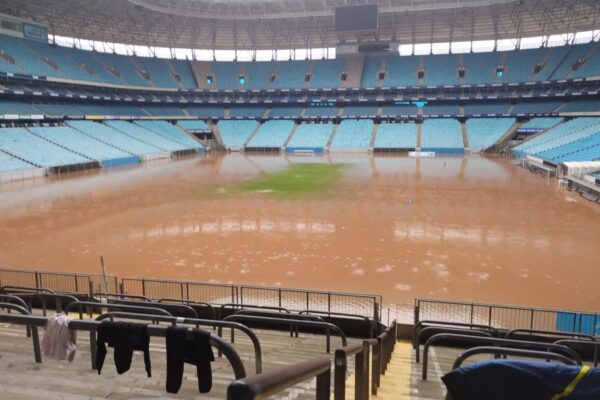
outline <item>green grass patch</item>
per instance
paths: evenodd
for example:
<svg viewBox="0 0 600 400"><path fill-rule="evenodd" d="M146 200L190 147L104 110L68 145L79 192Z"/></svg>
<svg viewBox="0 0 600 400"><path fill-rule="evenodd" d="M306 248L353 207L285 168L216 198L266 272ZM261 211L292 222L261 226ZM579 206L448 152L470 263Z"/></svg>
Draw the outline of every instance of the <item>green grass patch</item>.
<svg viewBox="0 0 600 400"><path fill-rule="evenodd" d="M264 175L249 181L243 182L228 188L219 190L221 194L261 193L286 198L309 197L317 196L325 193L334 187L341 177L341 170L347 166L344 164L323 164L304 163L300 164L294 164L279 173Z"/></svg>

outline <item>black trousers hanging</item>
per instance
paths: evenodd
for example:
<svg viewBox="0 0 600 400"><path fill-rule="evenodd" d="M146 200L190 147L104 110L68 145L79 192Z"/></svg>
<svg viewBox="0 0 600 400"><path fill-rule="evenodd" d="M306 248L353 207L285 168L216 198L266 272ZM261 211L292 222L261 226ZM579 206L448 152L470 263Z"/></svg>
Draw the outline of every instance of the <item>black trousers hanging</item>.
<svg viewBox="0 0 600 400"><path fill-rule="evenodd" d="M184 363L196 365L198 381L198 388L200 393L206 393L210 391L212 387L212 377L211 362L215 361L210 342L210 333L199 330L188 330L187 328L169 327L166 330L167 379L166 380L166 390L170 393L177 393L180 389L183 377Z"/></svg>
<svg viewBox="0 0 600 400"><path fill-rule="evenodd" d="M122 374L130 369L134 349L139 350L144 352L144 360L147 376L151 377L151 366L149 352L149 336L147 330L147 325L133 323L104 321L97 327L96 358L96 369L100 375L107 352L106 345L114 348L114 361L118 373Z"/></svg>

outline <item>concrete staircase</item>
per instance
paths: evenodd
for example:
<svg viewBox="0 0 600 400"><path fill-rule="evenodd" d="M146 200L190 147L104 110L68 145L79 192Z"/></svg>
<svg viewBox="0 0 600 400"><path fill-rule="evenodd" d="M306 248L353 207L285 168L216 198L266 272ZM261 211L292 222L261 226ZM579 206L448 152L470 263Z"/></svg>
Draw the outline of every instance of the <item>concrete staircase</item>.
<svg viewBox="0 0 600 400"><path fill-rule="evenodd" d="M246 141L244 143L242 147L242 150L246 148L248 145L256 135L261 128L262 126L262 124L257 124L256 128L253 131Z"/></svg>
<svg viewBox="0 0 600 400"><path fill-rule="evenodd" d="M468 149L469 147L467 131L466 125L463 121L463 123L461 123L461 130L463 143L464 149Z"/></svg>
<svg viewBox="0 0 600 400"><path fill-rule="evenodd" d="M284 152L289 143L295 134L297 130L300 125L299 124L295 124L293 128L285 141L282 147L282 149Z"/></svg>

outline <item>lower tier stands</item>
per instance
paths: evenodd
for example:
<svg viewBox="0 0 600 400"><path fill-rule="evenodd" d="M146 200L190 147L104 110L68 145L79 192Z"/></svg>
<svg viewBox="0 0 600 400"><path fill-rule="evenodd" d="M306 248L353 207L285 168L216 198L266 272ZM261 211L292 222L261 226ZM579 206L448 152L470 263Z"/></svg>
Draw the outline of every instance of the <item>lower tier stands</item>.
<svg viewBox="0 0 600 400"><path fill-rule="evenodd" d="M192 138L178 127L177 126L165 121L149 120L144 121L138 121L134 123L151 132L161 136L168 140L180 145L185 149L197 149L201 147L197 141ZM198 121L205 125L202 121Z"/></svg>
<svg viewBox="0 0 600 400"><path fill-rule="evenodd" d="M417 125L412 122L407 123L380 123L374 145L374 149L413 149L417 147Z"/></svg>
<svg viewBox="0 0 600 400"><path fill-rule="evenodd" d="M210 130L209 126L203 121L199 120L181 120L177 121L177 123L180 127L188 131L205 131Z"/></svg>
<svg viewBox="0 0 600 400"><path fill-rule="evenodd" d="M264 123L247 145L246 148L279 148L283 147L287 139L294 128L294 122L290 120L271 120Z"/></svg>
<svg viewBox="0 0 600 400"><path fill-rule="evenodd" d="M368 119L366 120L344 120L338 127L331 143L330 149L336 149L340 150L345 149L357 149L370 147L370 143L374 125L372 120Z"/></svg>
<svg viewBox="0 0 600 400"><path fill-rule="evenodd" d="M473 118L466 121L466 128L469 148L478 151L487 149L496 143L514 124L515 120L511 118Z"/></svg>
<svg viewBox="0 0 600 400"><path fill-rule="evenodd" d="M422 125L422 132L421 149L424 151L447 152L464 152L464 146L462 136L461 125L457 120L448 118L442 119L426 119Z"/></svg>
<svg viewBox="0 0 600 400"><path fill-rule="evenodd" d="M529 154L556 163L572 161L591 161L600 159L600 118L596 117L580 117L559 124L551 128L515 147L514 150L517 155L524 155Z"/></svg>
<svg viewBox="0 0 600 400"><path fill-rule="evenodd" d="M16 171L31 168L33 167L33 165L22 160L0 151L0 173L7 172Z"/></svg>
<svg viewBox="0 0 600 400"><path fill-rule="evenodd" d="M106 124L126 135L163 151L180 151L188 149L190 148L172 140L164 137L137 124L124 121L107 121Z"/></svg>
<svg viewBox="0 0 600 400"><path fill-rule="evenodd" d="M547 129L553 127L562 122L562 118L556 117L540 117L536 118L533 118L524 124L519 128L523 129Z"/></svg>
<svg viewBox="0 0 600 400"><path fill-rule="evenodd" d="M314 124L304 123L299 125L291 139L287 145L287 151L293 152L296 151L305 151L307 150L315 152L322 152L327 144L328 141L334 128L333 123Z"/></svg>
<svg viewBox="0 0 600 400"><path fill-rule="evenodd" d="M254 131L258 126L257 121L245 120L224 120L219 122L218 127L223 144L227 149L237 151L241 150Z"/></svg>

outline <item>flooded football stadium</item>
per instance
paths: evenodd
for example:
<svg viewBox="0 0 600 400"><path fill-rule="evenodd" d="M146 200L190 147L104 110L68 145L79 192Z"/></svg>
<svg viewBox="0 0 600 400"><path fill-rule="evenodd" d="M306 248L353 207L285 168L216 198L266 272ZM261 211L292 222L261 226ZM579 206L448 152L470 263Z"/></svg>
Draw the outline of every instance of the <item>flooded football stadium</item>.
<svg viewBox="0 0 600 400"><path fill-rule="evenodd" d="M597 269L600 252L600 208L558 187L555 180L546 180L516 166L511 160L480 156L421 158L335 154L318 157L294 157L232 153L111 171L107 170L2 186L0 194L0 266L52 271L100 272L99 255L104 256L108 272L123 277L146 277L359 292L382 294L385 304L410 304L416 296L485 302L593 310L599 302ZM232 190L242 184L273 175L303 163L343 164L326 188L309 194L282 195L275 190Z"/></svg>

